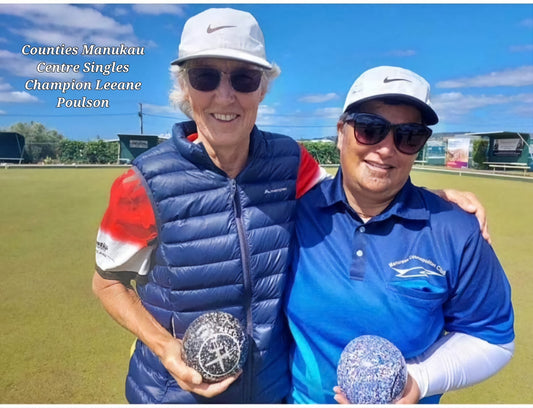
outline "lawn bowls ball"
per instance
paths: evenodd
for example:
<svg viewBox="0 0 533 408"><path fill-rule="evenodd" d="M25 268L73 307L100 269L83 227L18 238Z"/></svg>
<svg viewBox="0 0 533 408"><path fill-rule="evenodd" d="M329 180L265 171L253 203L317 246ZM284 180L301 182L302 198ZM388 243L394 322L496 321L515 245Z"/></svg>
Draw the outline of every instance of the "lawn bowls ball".
<svg viewBox="0 0 533 408"><path fill-rule="evenodd" d="M203 314L194 320L187 329L183 338L183 358L186 364L193 368L201 374L205 382L214 383L222 380L237 373L244 365L248 352L248 339L238 319L226 312L216 311Z"/></svg>
<svg viewBox="0 0 533 408"><path fill-rule="evenodd" d="M354 339L343 349L337 368L337 379L339 385L351 404L387 404L396 402L402 395L407 379L407 371L405 359L398 348L388 340L378 336L364 335Z"/></svg>

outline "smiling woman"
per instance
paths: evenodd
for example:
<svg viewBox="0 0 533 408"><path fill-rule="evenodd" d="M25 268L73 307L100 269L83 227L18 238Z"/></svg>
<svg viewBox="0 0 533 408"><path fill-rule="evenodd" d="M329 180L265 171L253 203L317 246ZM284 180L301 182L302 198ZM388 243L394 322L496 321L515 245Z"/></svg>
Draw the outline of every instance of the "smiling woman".
<svg viewBox="0 0 533 408"><path fill-rule="evenodd" d="M130 403L281 403L289 390L289 335L281 312L297 193L310 189L322 175L317 163L290 137L260 130L254 123L271 80L280 72L266 58L264 39L258 23L250 13L227 8L212 8L193 16L185 23L181 37L175 80L180 93L175 95L182 110L192 120L174 124L171 138L136 157L130 170L113 184L109 204L97 236L97 267L93 277L93 290L111 316L138 337L132 355L126 386L126 397ZM251 343L242 372L215 383L203 382L200 373L187 365L179 351L189 325L203 312L225 311L238 319ZM225 354L218 345L209 352ZM131 288L130 279L137 279L136 291ZM307 175L300 178L300 169Z"/></svg>

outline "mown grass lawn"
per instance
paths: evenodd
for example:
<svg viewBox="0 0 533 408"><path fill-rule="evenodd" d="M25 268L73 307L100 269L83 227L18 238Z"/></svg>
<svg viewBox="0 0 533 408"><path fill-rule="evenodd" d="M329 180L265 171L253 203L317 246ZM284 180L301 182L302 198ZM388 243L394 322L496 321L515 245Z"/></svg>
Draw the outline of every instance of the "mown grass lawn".
<svg viewBox="0 0 533 408"><path fill-rule="evenodd" d="M107 203L110 184L124 169L45 169L0 169L0 261L2 277L0 288L0 357L2 364L0 403L30 404L35 403L103 403L118 404L125 403L124 386L132 335L118 326L103 310L91 292L96 232ZM531 368L533 364L533 284L531 278L533 234L533 184L518 181L422 172L413 172L413 182L432 188L451 187L475 192L487 208L493 243L512 284L516 317L517 347L515 358L502 372L488 381L468 389L447 394L442 401L446 403L531 403L533 399Z"/></svg>

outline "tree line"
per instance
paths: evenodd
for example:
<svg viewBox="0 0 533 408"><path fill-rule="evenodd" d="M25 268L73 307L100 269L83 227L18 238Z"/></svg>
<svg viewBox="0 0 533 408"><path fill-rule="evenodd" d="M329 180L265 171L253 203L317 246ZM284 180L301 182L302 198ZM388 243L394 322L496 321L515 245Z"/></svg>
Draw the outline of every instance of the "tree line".
<svg viewBox="0 0 533 408"><path fill-rule="evenodd" d="M117 163L118 159L119 146L119 142L106 142L98 137L97 140L85 142L66 139L63 135L54 130L47 129L43 124L33 121L29 123L18 123L11 126L4 131L18 133L24 136L25 140L24 154L23 155L24 163L35 164L39 163L52 164L59 163L70 164L74 163L81 164L102 164Z"/></svg>
<svg viewBox="0 0 533 408"><path fill-rule="evenodd" d="M52 164L57 163L70 164L74 163L81 164L113 164L118 162L119 148L119 142L106 142L98 137L97 140L88 142L69 140L55 130L49 130L43 124L33 121L29 123L16 123L4 131L19 133L25 137L24 163L39 163ZM340 163L339 152L334 142L314 141L299 141L319 163L324 165ZM489 145L487 140L474 140L472 146L472 167L485 170ZM422 161L424 154L424 149L418 155L417 159Z"/></svg>
<svg viewBox="0 0 533 408"><path fill-rule="evenodd" d="M35 164L39 163L50 164L60 163L65 164L113 164L118 162L119 148L119 142L106 142L101 139L85 142L66 139L63 135L54 130L47 129L43 124L33 121L29 123L16 123L4 131L19 133L25 137L24 163ZM335 143L329 142L303 141L301 143L320 164L338 164L340 160L338 151Z"/></svg>
<svg viewBox="0 0 533 408"><path fill-rule="evenodd" d="M337 148L336 143L331 142L313 141L299 141L309 152L321 165L336 164L340 164L340 159L339 152Z"/></svg>

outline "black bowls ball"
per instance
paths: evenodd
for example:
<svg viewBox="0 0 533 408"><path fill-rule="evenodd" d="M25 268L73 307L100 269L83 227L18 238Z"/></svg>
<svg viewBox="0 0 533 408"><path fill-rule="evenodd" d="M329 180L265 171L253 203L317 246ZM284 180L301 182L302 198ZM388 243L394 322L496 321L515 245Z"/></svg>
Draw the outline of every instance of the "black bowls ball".
<svg viewBox="0 0 533 408"><path fill-rule="evenodd" d="M182 356L186 364L200 373L205 381L211 383L218 382L240 371L245 363L248 352L248 339L238 319L228 313L220 311L206 313L195 319L189 326L184 334Z"/></svg>

